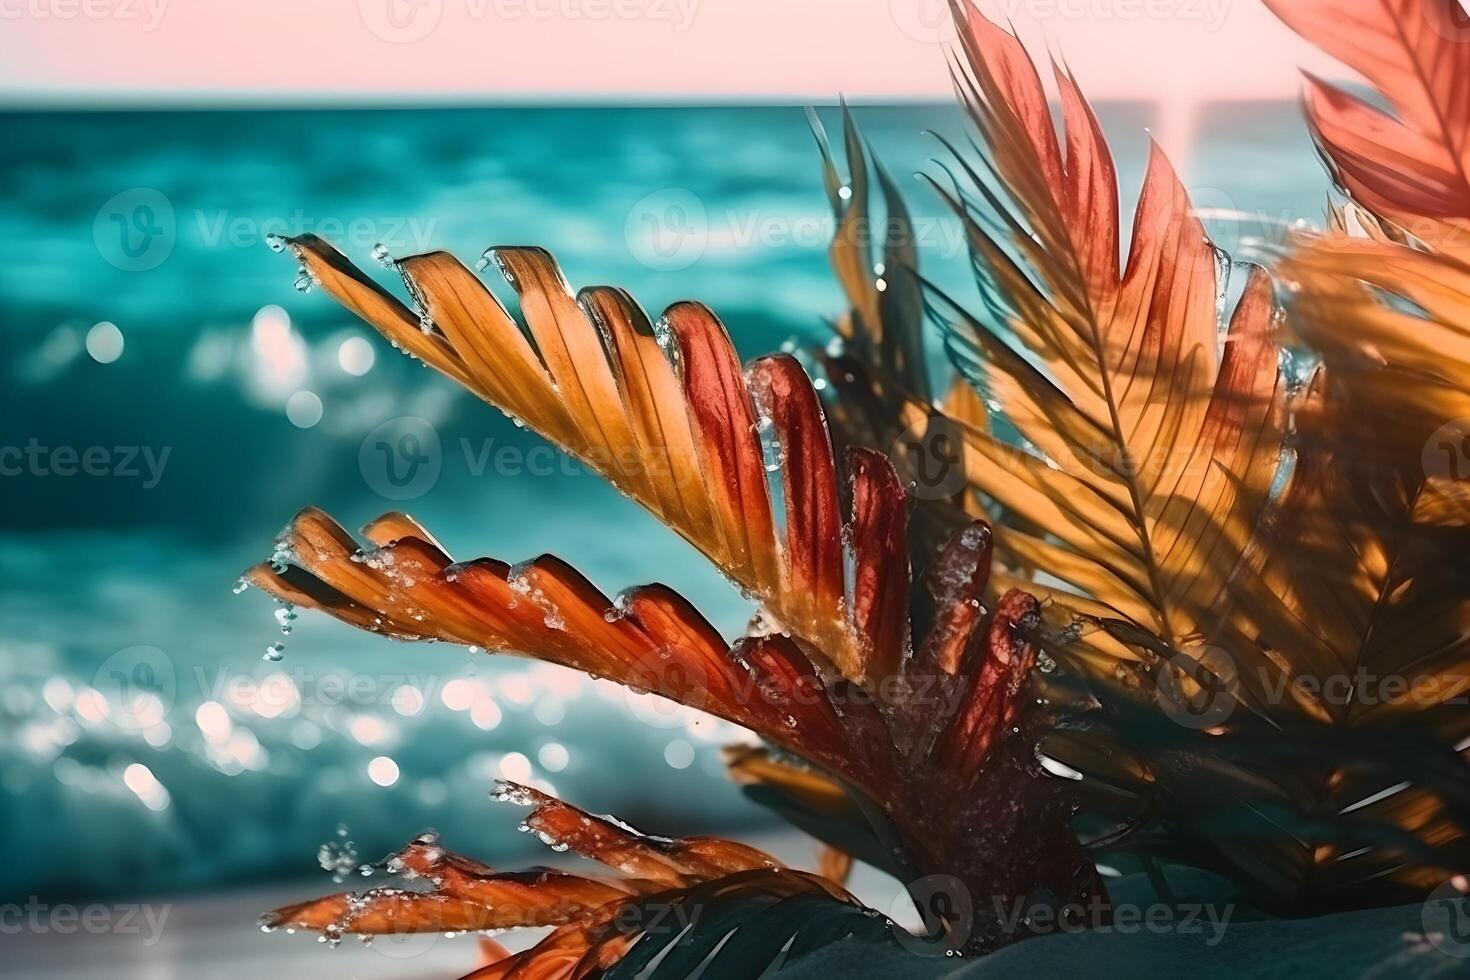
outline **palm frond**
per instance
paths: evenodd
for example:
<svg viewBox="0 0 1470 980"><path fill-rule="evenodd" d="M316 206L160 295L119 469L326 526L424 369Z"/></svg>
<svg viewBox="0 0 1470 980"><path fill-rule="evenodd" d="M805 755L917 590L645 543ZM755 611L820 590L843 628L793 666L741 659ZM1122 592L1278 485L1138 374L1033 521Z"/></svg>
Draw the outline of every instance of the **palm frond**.
<svg viewBox="0 0 1470 980"><path fill-rule="evenodd" d="M1069 76L1058 70L1066 150L1054 129L1040 78L1016 39L969 8L961 36L971 72L958 78L967 108L990 150L995 174L1011 200L1007 205L973 169L958 190L939 189L966 226L977 268L990 286L991 314L978 319L937 293L932 304L957 364L1019 433L1015 446L1001 446L972 429L966 442L980 459L969 471L978 489L1045 534L1007 526L996 535L999 549L1018 564L1039 567L1171 645L1193 645L1216 627L1230 570L1248 545L1274 475L1284 434L1283 390L1269 333L1273 314L1271 287L1263 272L1253 275L1232 317L1221 350L1217 305L1222 290L1217 257L1163 153L1152 150L1134 221L1126 268L1118 270L1117 243L1121 238L1113 163L1094 116ZM987 201L994 225L980 216Z"/></svg>
<svg viewBox="0 0 1470 980"><path fill-rule="evenodd" d="M527 248L492 249L496 266L517 292L528 330L522 329L469 269L445 253L415 256L397 264L423 315L413 312L358 271L330 245L309 235L289 243L309 272L328 292L395 342L585 462L699 548L741 587L762 602L783 627L818 648L852 681L879 683L894 668L906 639L873 607L879 597L862 589L850 598L843 595L841 520L832 450L819 405L799 366L788 357L762 358L752 366L748 385L722 325L710 310L690 302L672 306L655 326L625 292L594 286L573 297L558 267L544 251ZM766 451L784 456L785 526L781 530L767 486ZM859 459L851 469L854 494L869 495L884 471ZM854 541L869 540L863 521L882 516L870 510L856 516ZM773 430L772 446L762 446L761 427Z"/></svg>
<svg viewBox="0 0 1470 980"><path fill-rule="evenodd" d="M925 293L953 360L983 398L984 414L951 396L942 407L878 381L884 371L857 354L827 365L841 397L863 406L868 432L944 430L958 435L968 487L960 506L996 521L997 588L1020 586L1046 599L1052 649L1089 681L1090 691L1068 704L1086 720L1087 738L1053 737L1044 750L1086 774L1085 795L1132 826L1148 810L1172 835L1174 857L1217 851L1216 863L1253 888L1260 903L1286 912L1371 899L1375 888L1432 886L1454 865L1466 824L1438 779L1394 785L1413 766L1350 762L1368 731L1392 745L1429 725L1433 736L1416 751L1459 744L1465 735L1438 705L1459 694L1451 673L1463 657L1465 584L1457 574L1429 571L1460 549L1458 496L1433 482L1421 495L1420 452L1433 426L1467 414L1460 391L1465 338L1445 257L1397 248L1403 233L1361 209L1356 219L1379 229L1372 239L1332 247L1359 251L1361 282L1341 280L1338 258L1299 251L1282 270L1296 292L1288 334L1267 272L1252 271L1227 322L1222 322L1229 265L1216 253L1162 153L1152 150L1129 237L1119 223L1115 170L1097 120L1069 74L1056 70L1062 129L1056 129L1040 78L1020 43L966 4L955 4L966 65L955 80L987 151L980 169L956 152L951 182L933 184L967 229L984 309L974 316L931 286ZM1236 714L1198 738L1161 739L1145 719L1165 681L1195 694L1217 682L1203 658L1225 657ZM1392 706L1332 705L1320 695L1325 682L1362 669L1406 672L1441 694L1435 705L1402 696ZM1233 788L1226 797L1271 818L1222 827L1200 803L1204 779ZM1301 387L1282 370L1289 340L1304 341L1325 365ZM1315 748L1299 757L1256 757L1258 726ZM1334 830L1341 810L1356 814L1350 831ZM1052 678L1047 691L1060 701L1066 678ZM1086 707L1101 698L1106 721Z"/></svg>
<svg viewBox="0 0 1470 980"><path fill-rule="evenodd" d="M967 5L955 4L969 71L956 76L963 100L988 149L988 176L961 162L962 178L938 189L966 225L987 304L984 316L971 316L937 292L931 301L956 363L1020 435L1014 447L967 429L970 479L992 504L1026 521L997 528L997 553L1020 570L1039 569L1071 588L1049 595L1142 659L1135 671L1113 646L1086 635L1067 653L1113 716L1092 726L1090 740L1058 739L1046 748L1104 785L1147 799L1174 836L1173 855L1210 852L1265 905L1285 911L1372 900L1390 888L1432 888L1462 857L1466 814L1450 801L1454 783L1414 769L1408 753L1444 753L1467 733L1440 708L1464 686L1448 682L1464 665L1466 582L1445 567L1463 546L1458 497L1424 481L1420 452L1434 426L1463 413L1463 314L1428 272L1404 276L1402 266L1452 261L1401 247L1394 234L1295 253L1280 270L1291 286L1291 317L1283 322L1266 272L1253 270L1226 326L1219 322L1224 270L1162 153L1152 150L1121 271L1114 168L1094 116L1069 75L1057 70L1063 132L1057 135L1038 74L1018 41ZM1221 655L1230 671L1228 697L1242 708L1197 738L1138 725L1137 705L1168 681L1192 692L1220 680L1204 662ZM1321 693L1332 680L1367 670L1373 682L1398 672L1438 693L1432 702L1407 695L1369 706L1361 687L1337 704ZM1288 339L1306 343L1322 367L1298 390L1280 368ZM1139 758L1136 766L1110 758L1105 728ZM1264 750L1271 737L1299 748L1295 755ZM1375 739L1388 750L1372 764L1363 745ZM1354 20L1334 8L1340 40ZM1241 820L1220 821L1226 801ZM1447 769L1461 776L1462 762L1450 754Z"/></svg>
<svg viewBox="0 0 1470 980"><path fill-rule="evenodd" d="M363 530L371 546L365 549L324 513L309 509L299 514L277 543L277 563L263 563L248 571L249 580L277 597L303 608L318 609L360 628L405 640L445 640L494 652L521 653L676 700L744 725L874 793L893 775L878 745L874 769L860 761L865 747L848 732L871 721L869 702L849 697L840 715L827 684L791 640L779 633L745 639L732 652L719 633L680 596L659 584L625 591L615 603L564 562L549 555L513 566L490 558L457 564L404 515L386 515ZM291 564L281 566L280 557L289 555Z"/></svg>
<svg viewBox="0 0 1470 980"><path fill-rule="evenodd" d="M501 782L493 796L532 809L522 825L558 851L571 851L618 873L604 878L543 869L504 873L445 849L436 835L427 833L384 861L381 867L401 881L357 893L339 893L278 909L261 918L264 929L310 930L335 943L347 935L373 936L554 927L551 933L523 952L503 955L467 977L633 977L657 959L654 976L683 977L712 956L734 958L745 967L791 961L831 940L856 937L868 942L890 942L898 926L867 911L833 880L788 868L765 853L719 838L662 838L645 835L609 818L594 816L523 785Z"/></svg>
<svg viewBox="0 0 1470 980"><path fill-rule="evenodd" d="M986 149L977 165L959 153L934 188L965 227L983 306L973 314L923 280L903 199L844 111L845 181L814 119L837 230L831 260L851 305L824 365L838 398L825 409L796 359L760 358L743 371L720 321L704 306L677 303L654 324L624 291L598 286L573 295L552 258L536 248L493 249L486 254L518 296L523 325L458 261L439 252L397 262L417 310L397 300L314 236L289 243L315 282L402 347L584 461L696 546L764 609L768 629L731 645L670 588L644 585L612 600L560 560L457 562L413 519L392 513L366 527L364 547L321 512L303 511L251 580L278 597L402 640L444 640L544 659L702 708L761 734L767 745L734 754L731 768L751 796L827 843L833 876L855 855L912 882L932 873L956 877L977 901L966 920L932 924L950 945L988 951L1029 934L998 910L1037 893L1085 903L1103 889L1071 823L1080 805L1117 823L1094 842L1226 870L1263 906L1290 913L1416 895L1470 865L1464 750L1470 729L1457 702L1470 661L1470 579L1459 560L1470 541L1470 500L1460 470L1438 475L1426 461L1438 438L1470 465L1470 354L1470 270L1460 249L1470 192L1455 183L1467 103L1450 77L1463 60L1407 19L1447 13L1448 0L1374 0L1342 20L1398 47L1365 53L1319 0L1271 0L1300 31L1350 58L1399 110L1397 120L1315 82L1308 102L1320 143L1352 203L1333 218L1340 234L1295 242L1278 269L1292 299L1283 312L1271 276L1256 268L1227 312L1229 264L1209 241L1167 159L1154 147L1130 226L1121 221L1116 170L1096 117L1069 73L1056 69L1061 125L1021 42L960 0L953 0L964 61L954 80ZM791 871L729 841L650 839L525 789L505 793L534 807L527 826L622 873L610 880L544 872L509 877L459 857L404 852L432 872L433 891L305 902L280 918L307 927L556 925L536 948L485 967L474 976L680 976L713 961L752 975L823 940L885 932L832 881ZM964 480L952 491L909 500L916 476L872 448L942 429ZM1194 696L1224 682L1229 711L1206 725L1177 724L1154 704L1167 685ZM925 315L942 325L946 349L967 383L934 404L920 329ZM1408 692L1371 703L1357 680L1343 701L1323 695L1323 680L1362 673L1407 677ZM708 921L674 936L640 927L652 907L696 906ZM1321 363L1304 381L1281 366L1300 351ZM1045 763L1068 765L1081 780L1048 778ZM1035 672L1043 644L1064 669ZM887 231L875 237L871 214L881 202Z"/></svg>
<svg viewBox="0 0 1470 980"><path fill-rule="evenodd" d="M1348 7L1330 0L1265 0L1268 7L1303 37L1361 74L1388 102L1391 112L1308 73L1304 101L1313 132L1339 186L1357 203L1386 221L1396 231L1462 260L1470 259L1470 97L1464 82L1470 75L1470 33L1459 0L1363 0Z"/></svg>
<svg viewBox="0 0 1470 980"><path fill-rule="evenodd" d="M927 399L930 386L924 355L922 294L916 279L904 272L917 268L918 253L913 222L893 177L869 151L846 104L842 107L844 153L851 173L845 181L839 172L827 135L817 114L809 109L808 118L820 151L825 186L837 226L829 252L830 261L849 302L849 314L837 323L839 333L854 349L855 355L871 368L880 368L888 381L914 396ZM877 221L868 178L870 166L877 174L884 218Z"/></svg>
<svg viewBox="0 0 1470 980"><path fill-rule="evenodd" d="M278 540L273 559L250 570L250 580L278 598L402 640L443 640L542 659L675 699L747 727L839 785L867 826L832 843L848 853L886 853L907 882L938 872L956 876L978 895L1027 896L1040 886L1063 900L1101 894L1100 879L1071 832L1072 789L1043 772L1034 749L1046 715L1030 694L1038 606L1032 596L1013 590L988 600L991 532L983 523L962 521L935 556L930 576L911 590L907 495L887 457L870 449L849 447L840 483L830 435L812 384L792 357L758 358L742 376L723 328L704 309L681 303L665 314L669 356L653 339L616 325L631 316L632 302L615 290L584 291L579 309L549 256L529 250L499 250L530 327L528 339L463 267L440 254L399 263L427 317L426 326L319 240L293 243L307 268L333 295L452 376L590 461L618 460L603 472L708 552L765 603L768 630L729 646L692 607L666 586L643 586L612 600L551 555L513 566L491 558L457 563L410 517L391 513L366 527L364 547L320 511L304 510ZM589 403L596 427L560 399L575 382L588 393L600 378L631 378L630 351L647 340L635 369L660 393L654 408L630 395L650 386L607 389ZM983 909L978 926L958 940L970 948L989 949L1025 936L1028 926L998 914L1005 901ZM787 510L784 531L775 531L755 408L773 427L782 450L775 457ZM691 436L677 464L671 442L625 445L615 433L651 430L654 423ZM588 343L604 338L563 363L545 351ZM692 470L700 475L693 488L678 486L666 474ZM924 598L926 629L911 608L910 591ZM953 834L954 825L988 827L984 837ZM507 360L525 369L513 385L502 371ZM685 509L656 509L678 489ZM708 523L689 521L691 501ZM750 769L753 781L776 771Z"/></svg>

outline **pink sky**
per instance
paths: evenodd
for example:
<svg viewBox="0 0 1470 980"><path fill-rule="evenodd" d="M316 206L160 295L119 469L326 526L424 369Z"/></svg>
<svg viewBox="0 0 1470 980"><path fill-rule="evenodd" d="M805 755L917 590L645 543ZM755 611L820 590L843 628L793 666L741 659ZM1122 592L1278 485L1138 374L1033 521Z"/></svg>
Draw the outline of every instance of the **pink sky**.
<svg viewBox="0 0 1470 980"><path fill-rule="evenodd" d="M142 95L189 99L394 99L563 97L598 100L791 99L948 97L941 0L228 0L0 0L0 95L6 99L133 100ZM1340 75L1280 25L1257 0L984 0L985 10L1007 14L1024 35L1061 51L1092 98L1160 98L1180 104L1221 97L1291 97L1298 91L1297 64Z"/></svg>

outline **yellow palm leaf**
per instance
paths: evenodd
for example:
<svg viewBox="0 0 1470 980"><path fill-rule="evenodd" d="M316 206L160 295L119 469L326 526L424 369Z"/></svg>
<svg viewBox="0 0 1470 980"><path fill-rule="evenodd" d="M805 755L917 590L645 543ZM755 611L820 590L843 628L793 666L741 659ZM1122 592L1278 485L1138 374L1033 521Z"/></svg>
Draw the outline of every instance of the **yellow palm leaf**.
<svg viewBox="0 0 1470 980"><path fill-rule="evenodd" d="M1062 127L1059 133L1036 70L1016 39L961 3L954 6L969 71L956 79L967 108L987 147L988 177L957 154L954 183L934 186L966 226L985 309L974 316L931 289L931 311L944 327L951 356L1000 421L983 427L952 397L944 408L907 395L883 376L883 364L863 363L863 371L878 379L846 380L888 411L889 432L924 432L951 404L958 408L944 421L961 442L963 473L996 523L996 554L1008 568L993 577L996 587L1020 586L1054 604L1046 621L1071 666L1090 678L1093 692L1123 711L1115 744L1095 730L1092 741L1062 738L1057 750L1104 783L1126 776L1129 789L1153 798L1181 838L1215 850L1226 868L1265 888L1266 900L1284 909L1371 900L1375 889L1433 887L1464 848L1465 802L1446 795L1458 763L1438 755L1470 734L1450 705L1465 687L1468 576L1444 569L1464 549L1467 495L1445 481L1425 481L1420 457L1436 425L1467 416L1467 271L1452 255L1406 248L1405 211L1373 213L1361 200L1335 217L1338 226L1363 228L1362 239L1338 236L1292 252L1280 272L1292 288L1289 322L1274 301L1274 283L1262 269L1247 281L1227 324L1221 323L1227 266L1212 247L1164 156L1154 149L1128 237L1117 216L1116 174L1096 120L1071 78L1058 70ZM1174 676L1185 693L1201 693L1220 657L1230 669L1229 699L1238 709L1208 735L1187 740L1147 719L1155 686ZM1364 690L1353 687L1345 701L1323 685L1363 670L1404 673L1411 691L1363 704ZM1299 386L1280 366L1288 341L1311 349L1323 366ZM1241 811L1241 836L1198 831L1225 807ZM1410 771L1408 753L1426 753L1448 768ZM1138 751L1138 766L1119 766L1115 754L1123 743ZM1295 758L1271 757L1272 736L1294 747Z"/></svg>
<svg viewBox="0 0 1470 980"><path fill-rule="evenodd" d="M1044 531L1044 537L1001 531L1002 551L1041 568L1173 645L1197 643L1215 630L1230 574L1248 545L1273 479L1285 430L1285 401L1271 331L1274 313L1270 282L1261 271L1252 275L1221 344L1217 305L1223 289L1218 258L1173 171L1157 148L1151 153L1124 269L1116 261L1120 232L1115 171L1095 118L1070 78L1058 71L1065 130L1058 137L1040 81L1020 42L972 10L961 7L962 40L972 73L959 81L968 110L990 149L995 173L1010 196L1008 205L971 169L968 191L940 189L966 226L992 309L979 319L939 296L934 304L957 362L1019 433L1021 449L999 450L970 432L971 452L992 459L1005 454L1023 465L970 467L973 486ZM984 221L973 198L988 199L991 222ZM1017 482L1036 487L1023 495Z"/></svg>

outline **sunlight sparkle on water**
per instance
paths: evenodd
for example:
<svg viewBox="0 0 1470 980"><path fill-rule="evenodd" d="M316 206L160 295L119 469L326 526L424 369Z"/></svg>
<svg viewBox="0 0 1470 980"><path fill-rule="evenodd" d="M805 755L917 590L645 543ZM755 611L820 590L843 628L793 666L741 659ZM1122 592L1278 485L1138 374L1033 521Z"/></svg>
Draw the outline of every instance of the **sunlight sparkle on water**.
<svg viewBox="0 0 1470 980"><path fill-rule="evenodd" d="M306 429L314 427L323 417L323 405L319 396L312 391L303 389L295 392L288 399L286 405L286 414L289 421L298 428Z"/></svg>
<svg viewBox="0 0 1470 980"><path fill-rule="evenodd" d="M503 716L499 706L487 696L477 701L470 709L471 720L479 728L486 731L492 730L498 726L502 720Z"/></svg>
<svg viewBox="0 0 1470 980"><path fill-rule="evenodd" d="M474 682L461 678L457 678L446 683L440 693L441 700L446 707L453 711L467 711L475 704L478 689Z"/></svg>
<svg viewBox="0 0 1470 980"><path fill-rule="evenodd" d="M376 716L365 714L361 714L354 717L349 724L349 732L355 741L364 746L372 746L380 744L388 740L392 733L390 726L384 721Z"/></svg>
<svg viewBox="0 0 1470 980"><path fill-rule="evenodd" d="M687 741L683 739L674 739L667 744L664 751L664 757L667 764L674 769L685 769L694 761L695 753L693 746Z"/></svg>
<svg viewBox="0 0 1470 980"><path fill-rule="evenodd" d="M564 745L556 742L549 742L540 747L537 754L537 760L542 768L554 773L563 771L570 762L570 753Z"/></svg>
<svg viewBox="0 0 1470 980"><path fill-rule="evenodd" d="M122 332L114 323L104 321L96 324L88 331L85 341L86 348L90 356L99 364L111 364L120 358L124 349L124 338Z"/></svg>
<svg viewBox="0 0 1470 980"><path fill-rule="evenodd" d="M252 319L251 333L252 367L252 381L261 390L279 397L298 389L308 376L307 351L303 339L293 331L289 315L280 306L268 305L259 309Z"/></svg>
<svg viewBox="0 0 1470 980"><path fill-rule="evenodd" d="M195 721L201 732L208 741L215 744L222 744L228 740L232 731L233 725L228 713L220 703L211 700L203 703L195 711Z"/></svg>
<svg viewBox="0 0 1470 980"><path fill-rule="evenodd" d="M342 340L337 351L338 366L346 373L355 377L361 377L371 370L375 361L375 352L371 343L363 337L355 336Z"/></svg>
<svg viewBox="0 0 1470 980"><path fill-rule="evenodd" d="M368 763L367 772L370 779L376 784L383 787L390 787L398 781L400 774L399 765L389 756L377 756Z"/></svg>
<svg viewBox="0 0 1470 980"><path fill-rule="evenodd" d="M530 780L532 773L532 766L529 759L522 753L513 751L505 754L501 759L499 765L499 772L502 777L515 782L524 783Z"/></svg>
<svg viewBox="0 0 1470 980"><path fill-rule="evenodd" d="M170 800L169 793L146 765L136 762L127 766L123 774L124 784L151 810L160 811L168 807Z"/></svg>
<svg viewBox="0 0 1470 980"><path fill-rule="evenodd" d="M395 688L390 700L395 711L402 716L409 717L419 715L425 708L425 699L423 693L418 687L411 684L405 684Z"/></svg>

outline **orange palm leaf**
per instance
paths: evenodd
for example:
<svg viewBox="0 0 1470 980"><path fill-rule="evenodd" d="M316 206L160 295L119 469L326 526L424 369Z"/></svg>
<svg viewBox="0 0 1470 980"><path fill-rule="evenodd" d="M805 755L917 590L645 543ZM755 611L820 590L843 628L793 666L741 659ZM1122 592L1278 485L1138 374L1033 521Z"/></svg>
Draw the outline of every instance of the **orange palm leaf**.
<svg viewBox="0 0 1470 980"><path fill-rule="evenodd" d="M985 894L1025 895L1041 882L1058 895L1087 896L1100 891L1099 878L1070 831L1070 789L1041 772L1033 750L1044 712L1027 707L1038 612L1034 598L1015 591L986 604L991 542L987 526L962 522L939 553L928 601L933 617L911 610L907 498L888 458L867 448L847 449L842 482L825 419L811 382L792 357L760 358L742 374L723 329L704 308L679 303L661 318L669 343L661 348L626 296L613 290L585 291L579 308L549 258L532 250L500 251L530 327L530 340L462 266L439 254L399 263L427 318L426 326L319 240L303 239L293 244L313 275L350 308L367 313L384 332L585 459L696 543L762 600L776 631L728 645L691 606L663 585L631 589L615 602L550 555L514 566L490 558L456 563L425 529L403 514L388 514L364 528L365 548L318 510L304 510L278 540L274 559L249 571L250 580L279 599L323 611L358 627L406 640L438 639L543 659L680 701L747 727L840 782L863 818L857 845L907 863L905 881L941 871L967 876ZM756 417L768 420L780 446L777 462L786 512L783 529L774 522ZM1027 927L985 910L984 927L963 941L991 948L1024 935ZM984 841L951 832L978 821L993 825ZM915 653L910 640L916 624L933 621ZM587 403L562 398L575 382Z"/></svg>
<svg viewBox="0 0 1470 980"><path fill-rule="evenodd" d="M360 893L340 893L277 909L261 918L264 929L313 930L334 944L345 935L365 936L558 927L524 952L497 957L468 976L566 978L593 975L617 962L639 940L647 935L667 945L680 936L649 931L659 923L640 919L640 903L651 903L665 913L687 901L691 920L715 900L698 887L704 885L778 898L804 894L858 920L860 907L837 882L789 869L768 855L737 843L713 838L673 839L650 837L607 818L596 817L524 786L503 782L495 790L495 798L533 808L524 825L557 850L570 850L621 873L620 877L604 879L542 869L505 873L444 849L436 835L426 834L383 862L384 869L409 884L428 882L428 891L388 884Z"/></svg>
<svg viewBox="0 0 1470 980"><path fill-rule="evenodd" d="M418 316L355 269L338 251L310 235L289 243L316 282L392 340L583 460L697 546L745 590L761 600L784 627L821 650L847 677L877 684L898 660L906 640L872 605L878 598L865 589L845 599L842 589L843 548L831 445L817 400L798 365L788 357L761 358L744 378L723 326L710 310L688 302L668 308L656 327L621 290L594 286L573 297L553 260L537 248L502 248L489 253L519 297L528 336L470 270L443 252L406 259L398 266L423 313ZM765 451L757 429L767 419L784 458L786 528L778 530L768 489ZM859 460L854 469L855 492L864 493L882 471ZM868 540L863 523L880 515L865 511L854 516L854 541ZM870 571L859 556L859 580Z"/></svg>

